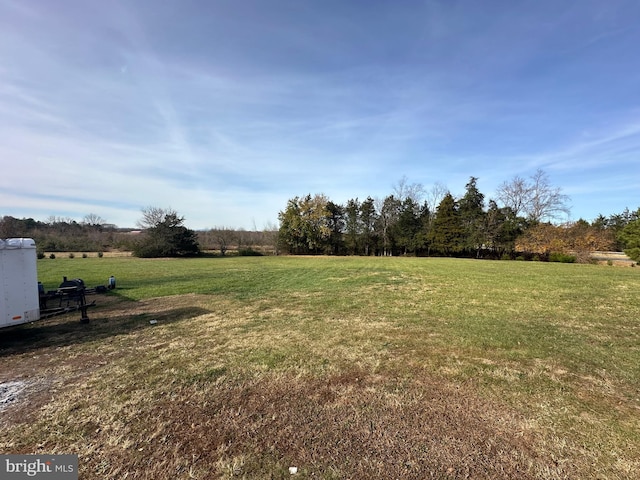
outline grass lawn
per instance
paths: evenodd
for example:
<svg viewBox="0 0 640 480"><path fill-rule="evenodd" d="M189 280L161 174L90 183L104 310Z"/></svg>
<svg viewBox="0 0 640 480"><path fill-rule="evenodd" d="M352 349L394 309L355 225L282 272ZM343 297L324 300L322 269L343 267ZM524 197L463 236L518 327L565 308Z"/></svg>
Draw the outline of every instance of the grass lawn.
<svg viewBox="0 0 640 480"><path fill-rule="evenodd" d="M79 257L38 260L39 278L47 290L57 287L63 276L83 279L88 287L106 283L111 274L118 280L115 292L90 297L98 304L89 310L90 324L80 324L78 312L0 331L0 383L17 385L21 391L0 410L0 453L78 453L81 479L294 478L410 478L633 479L640 470L640 268L585 265L428 258L295 257L249 257L166 260Z"/></svg>

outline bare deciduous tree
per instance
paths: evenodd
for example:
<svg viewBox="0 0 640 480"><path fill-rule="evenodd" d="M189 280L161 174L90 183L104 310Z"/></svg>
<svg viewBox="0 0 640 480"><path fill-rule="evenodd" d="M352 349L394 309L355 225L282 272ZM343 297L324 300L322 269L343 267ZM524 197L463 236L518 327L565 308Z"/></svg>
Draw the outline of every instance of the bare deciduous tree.
<svg viewBox="0 0 640 480"><path fill-rule="evenodd" d="M420 205L425 194L425 190L422 184L418 183L413 183L409 184L406 176L403 176L397 183L393 185L393 196L402 203L407 199L411 199L415 205Z"/></svg>
<svg viewBox="0 0 640 480"><path fill-rule="evenodd" d="M152 228L164 222L167 217L172 216L178 218L176 211L170 208L165 208L149 206L142 209L142 218L136 222L137 226L143 229Z"/></svg>
<svg viewBox="0 0 640 480"><path fill-rule="evenodd" d="M527 181L519 176L515 176L511 181L504 181L498 188L496 194L497 198L505 207L509 207L513 212L515 216L519 216L522 214L526 214L527 206L530 200L531 194L531 188Z"/></svg>
<svg viewBox="0 0 640 480"><path fill-rule="evenodd" d="M568 205L569 197L561 193L561 188L551 186L547 173L539 168L530 178L530 182L516 175L511 181L502 183L497 189L496 196L504 206L512 209L516 216L526 215L528 219L537 222L544 220L554 220L569 214L570 210Z"/></svg>
<svg viewBox="0 0 640 480"><path fill-rule="evenodd" d="M567 215L571 212L568 203L570 198L566 195L562 194L560 188L551 186L547 174L539 168L531 178L531 199L528 205L528 215L532 220L539 221L544 219L551 220L558 219L563 215Z"/></svg>
<svg viewBox="0 0 640 480"><path fill-rule="evenodd" d="M435 182L427 193L427 199L426 199L428 207L431 212L436 212L437 208L448 192L449 194L449 189L443 184L439 182Z"/></svg>
<svg viewBox="0 0 640 480"><path fill-rule="evenodd" d="M277 255L279 253L278 246L278 232L279 230L278 225L268 220L265 225L262 232L262 240L273 249L273 253Z"/></svg>
<svg viewBox="0 0 640 480"><path fill-rule="evenodd" d="M218 247L222 256L226 255L226 253L229 247L233 242L238 240L238 236L241 231L235 231L231 228L223 227L214 227L208 232L212 243L216 244Z"/></svg>
<svg viewBox="0 0 640 480"><path fill-rule="evenodd" d="M105 224L107 222L103 218L98 215L94 213L89 213L83 218L82 223L85 225L95 227L99 227Z"/></svg>

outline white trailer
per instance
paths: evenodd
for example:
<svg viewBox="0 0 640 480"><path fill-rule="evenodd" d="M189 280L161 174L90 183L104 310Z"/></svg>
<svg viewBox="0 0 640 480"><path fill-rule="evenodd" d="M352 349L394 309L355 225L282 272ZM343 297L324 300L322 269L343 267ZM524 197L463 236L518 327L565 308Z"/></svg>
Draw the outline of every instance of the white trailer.
<svg viewBox="0 0 640 480"><path fill-rule="evenodd" d="M33 321L40 319L39 291L37 278L36 247L34 240L29 238L12 238L4 240L0 239L0 328Z"/></svg>

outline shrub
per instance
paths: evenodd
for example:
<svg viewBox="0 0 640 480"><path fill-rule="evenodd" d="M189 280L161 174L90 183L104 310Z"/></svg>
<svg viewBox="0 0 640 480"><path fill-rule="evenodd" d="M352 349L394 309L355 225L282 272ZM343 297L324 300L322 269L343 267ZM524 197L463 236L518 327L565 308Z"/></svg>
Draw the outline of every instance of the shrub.
<svg viewBox="0 0 640 480"><path fill-rule="evenodd" d="M260 256L264 255L262 253L252 249L253 248L245 248L247 249L242 249L238 250L238 255L241 256Z"/></svg>
<svg viewBox="0 0 640 480"><path fill-rule="evenodd" d="M575 263L576 259L576 257L572 255L567 254L558 252L552 252L549 256L549 261L551 262L570 263Z"/></svg>
<svg viewBox="0 0 640 480"><path fill-rule="evenodd" d="M85 253L83 253L82 256L82 258L86 258L89 256Z"/></svg>
<svg viewBox="0 0 640 480"><path fill-rule="evenodd" d="M44 252L39 251L38 253L37 251L37 258L40 259L44 259L45 257L45 256Z"/></svg>
<svg viewBox="0 0 640 480"><path fill-rule="evenodd" d="M511 256L509 254L505 253L503 253L501 257L501 260L511 260Z"/></svg>
<svg viewBox="0 0 640 480"><path fill-rule="evenodd" d="M103 256L103 252L101 251L100 250L97 254L98 258L102 258Z"/></svg>
<svg viewBox="0 0 640 480"><path fill-rule="evenodd" d="M56 257L54 253L51 253L49 256L50 259L55 259Z"/></svg>
<svg viewBox="0 0 640 480"><path fill-rule="evenodd" d="M71 259L75 258L74 252L73 254L72 252L68 254L68 257Z"/></svg>

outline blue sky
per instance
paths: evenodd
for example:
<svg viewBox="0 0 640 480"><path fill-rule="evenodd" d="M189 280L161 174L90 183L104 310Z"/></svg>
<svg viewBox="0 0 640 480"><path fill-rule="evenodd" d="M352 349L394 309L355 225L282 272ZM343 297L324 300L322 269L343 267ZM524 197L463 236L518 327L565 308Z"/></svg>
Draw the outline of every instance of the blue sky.
<svg viewBox="0 0 640 480"><path fill-rule="evenodd" d="M514 1L480 0L385 1L367 0L212 0L206 1L0 0L0 214L45 220L52 215L80 220L91 212L120 227L134 226L145 206L174 208L192 229L227 227L253 229L277 224L277 214L293 196L323 193L335 202L389 195L402 176L429 189L438 182L459 196L471 175L477 177L479 189L490 199L499 183L543 169L551 182L571 198L571 219L594 218L640 207L640 5L637 0Z"/></svg>

